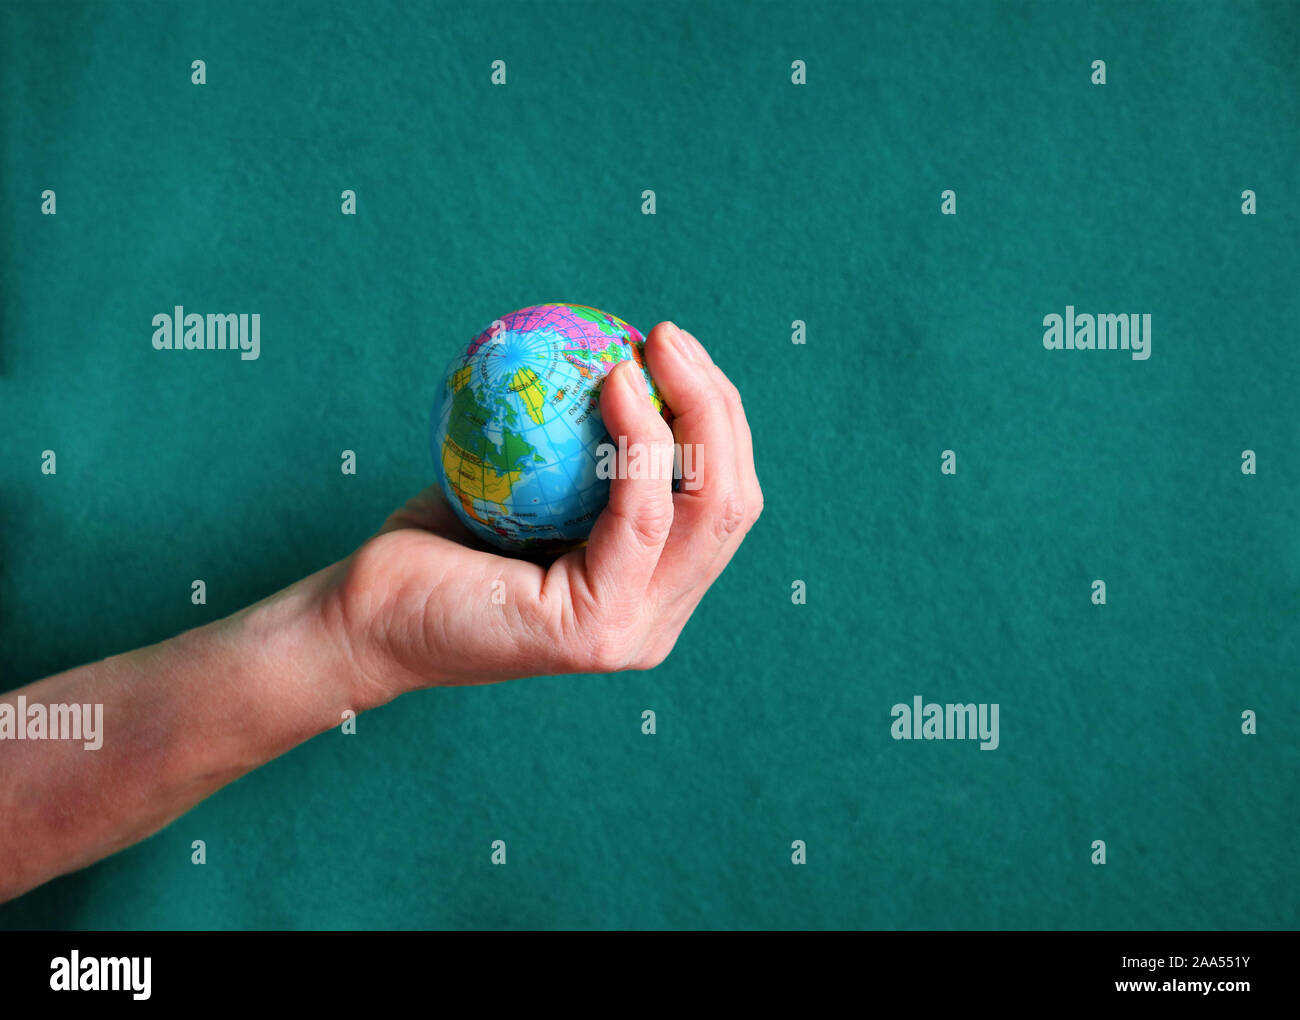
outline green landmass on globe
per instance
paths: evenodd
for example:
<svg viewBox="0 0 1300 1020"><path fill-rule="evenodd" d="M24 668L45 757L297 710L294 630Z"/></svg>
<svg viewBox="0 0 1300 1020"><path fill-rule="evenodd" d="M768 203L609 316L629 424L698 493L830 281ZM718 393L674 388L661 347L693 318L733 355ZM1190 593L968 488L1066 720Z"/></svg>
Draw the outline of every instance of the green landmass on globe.
<svg viewBox="0 0 1300 1020"><path fill-rule="evenodd" d="M500 548L515 552L560 551L585 541L597 516L608 502L610 480L597 472L601 446L611 442L599 413L599 390L602 380L618 361L635 360L645 377L653 403L667 417L669 413L644 363L644 335L620 318L586 305L555 303L527 307L504 316L475 337L444 373L433 409L430 443L443 490L458 516L475 535Z"/></svg>

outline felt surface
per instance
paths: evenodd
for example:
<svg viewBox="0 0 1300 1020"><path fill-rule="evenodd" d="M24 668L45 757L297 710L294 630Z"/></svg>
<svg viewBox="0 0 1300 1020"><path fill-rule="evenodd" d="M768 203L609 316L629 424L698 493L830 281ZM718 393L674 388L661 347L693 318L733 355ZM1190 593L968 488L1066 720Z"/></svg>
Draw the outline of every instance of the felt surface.
<svg viewBox="0 0 1300 1020"><path fill-rule="evenodd" d="M456 347L505 311L552 299L596 305L644 329L670 317L699 336L743 392L767 504L764 515L663 666L649 673L552 678L412 695L360 718L356 737L327 733L228 787L146 842L0 908L1 927L178 928L656 927L1267 928L1297 925L1298 747L1297 193L1298 8L1295 3L500 4L496 5L8 2L0 6L0 682L5 689L217 619L352 551L394 507L433 480L425 431L438 374ZM174 308L261 313L261 357L154 351L151 317ZM1153 355L1043 349L1043 317L1070 304L1085 312L1151 312ZM1000 704L1000 745L891 739L892 705L925 700ZM208 580L208 605L190 604L191 579ZM340 450L358 451L357 476L339 473ZM340 215L342 190L356 190L358 216ZM208 864L190 864L191 840L207 840ZM508 864L489 864L492 840L507 840ZM508 85L489 84L495 58L507 60ZM943 189L957 192L957 216L939 214ZM57 451L58 475L40 474L42 450ZM1107 60L1107 85L1089 83L1093 59ZM807 61L807 86L790 84L792 60ZM43 189L57 191L57 215L40 215ZM1257 451L1258 475L1240 472L1242 450ZM808 864L791 864L791 841L806 840ZM1258 193L1258 215L1240 213L1245 188ZM640 733L645 708L658 713L658 735ZM1108 605L1090 603L1095 578L1107 581ZM189 83L196 58L207 61L207 85ZM957 452L957 475L940 474L944 449ZM1258 735L1240 732L1245 709L1258 712ZM807 605L791 604L793 580L807 581ZM1106 840L1107 864L1089 862L1094 839ZM789 342L794 319L807 322L807 344Z"/></svg>

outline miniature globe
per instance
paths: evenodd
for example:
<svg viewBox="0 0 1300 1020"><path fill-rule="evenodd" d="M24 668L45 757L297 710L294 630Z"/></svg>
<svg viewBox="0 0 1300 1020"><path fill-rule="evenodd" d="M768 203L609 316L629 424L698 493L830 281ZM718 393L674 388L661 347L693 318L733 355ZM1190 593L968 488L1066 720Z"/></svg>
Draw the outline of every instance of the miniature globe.
<svg viewBox="0 0 1300 1020"><path fill-rule="evenodd" d="M609 497L609 471L597 468L611 441L599 413L599 388L604 377L620 360L635 360L644 375L655 407L668 414L644 363L642 334L620 318L587 306L557 303L527 307L495 321L454 358L442 379L431 422L431 444L443 491L452 507L471 532L500 549L518 552L560 551L584 542Z"/></svg>

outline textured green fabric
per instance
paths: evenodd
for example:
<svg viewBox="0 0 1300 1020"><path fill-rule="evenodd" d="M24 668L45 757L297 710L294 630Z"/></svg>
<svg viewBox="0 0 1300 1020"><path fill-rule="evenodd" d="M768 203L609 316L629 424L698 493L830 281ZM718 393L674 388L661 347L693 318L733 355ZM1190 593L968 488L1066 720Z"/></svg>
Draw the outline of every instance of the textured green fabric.
<svg viewBox="0 0 1300 1020"><path fill-rule="evenodd" d="M504 311L556 299L600 306L644 329L670 317L700 337L743 391L767 511L664 665L649 673L540 679L409 696L359 719L357 736L327 733L234 784L141 845L0 908L0 927L696 927L1294 927L1297 923L1300 431L1297 425L1299 9L1295 3L495 4L214 3L5 3L0 17L0 683L5 689L217 619L346 554L433 475L426 430L437 378L454 349ZM261 314L261 357L153 350L151 317L174 308ZM1000 745L891 739L892 705L925 700L1000 704ZM1085 312L1152 314L1152 355L1043 349L1043 317ZM190 604L192 579L208 581L208 605ZM339 473L341 450L358 452L357 476ZM190 864L191 840L207 840L208 864ZM489 863L492 840L507 841L507 865ZM340 215L342 190L356 191L357 216ZM207 85L191 85L191 60L206 60ZM1241 734L1242 711L1258 712L1258 735ZM57 476L40 473L43 450L57 451ZM57 215L41 215L42 190L57 192ZM940 215L943 190L956 192L957 216ZM641 215L642 190L656 191L657 215ZM1241 214L1243 190L1257 192L1258 215ZM792 61L807 61L807 85L791 84ZM1092 580L1106 581L1108 604L1091 604ZM509 84L488 81L499 57Z"/></svg>

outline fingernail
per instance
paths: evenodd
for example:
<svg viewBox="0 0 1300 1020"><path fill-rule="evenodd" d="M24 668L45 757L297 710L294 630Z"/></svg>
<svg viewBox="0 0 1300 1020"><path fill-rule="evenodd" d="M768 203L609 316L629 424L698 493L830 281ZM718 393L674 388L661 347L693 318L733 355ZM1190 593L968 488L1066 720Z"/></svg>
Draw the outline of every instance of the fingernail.
<svg viewBox="0 0 1300 1020"><path fill-rule="evenodd" d="M712 359L706 348L691 334L686 331L682 330L683 338L688 347L695 362L702 365L713 365Z"/></svg>
<svg viewBox="0 0 1300 1020"><path fill-rule="evenodd" d="M644 376L635 362L630 362L631 367L623 372L626 380L624 385L629 386L637 396L648 398L649 393Z"/></svg>
<svg viewBox="0 0 1300 1020"><path fill-rule="evenodd" d="M668 334L673 347L684 360L694 363L698 360L690 341L676 324L670 321L668 325Z"/></svg>

